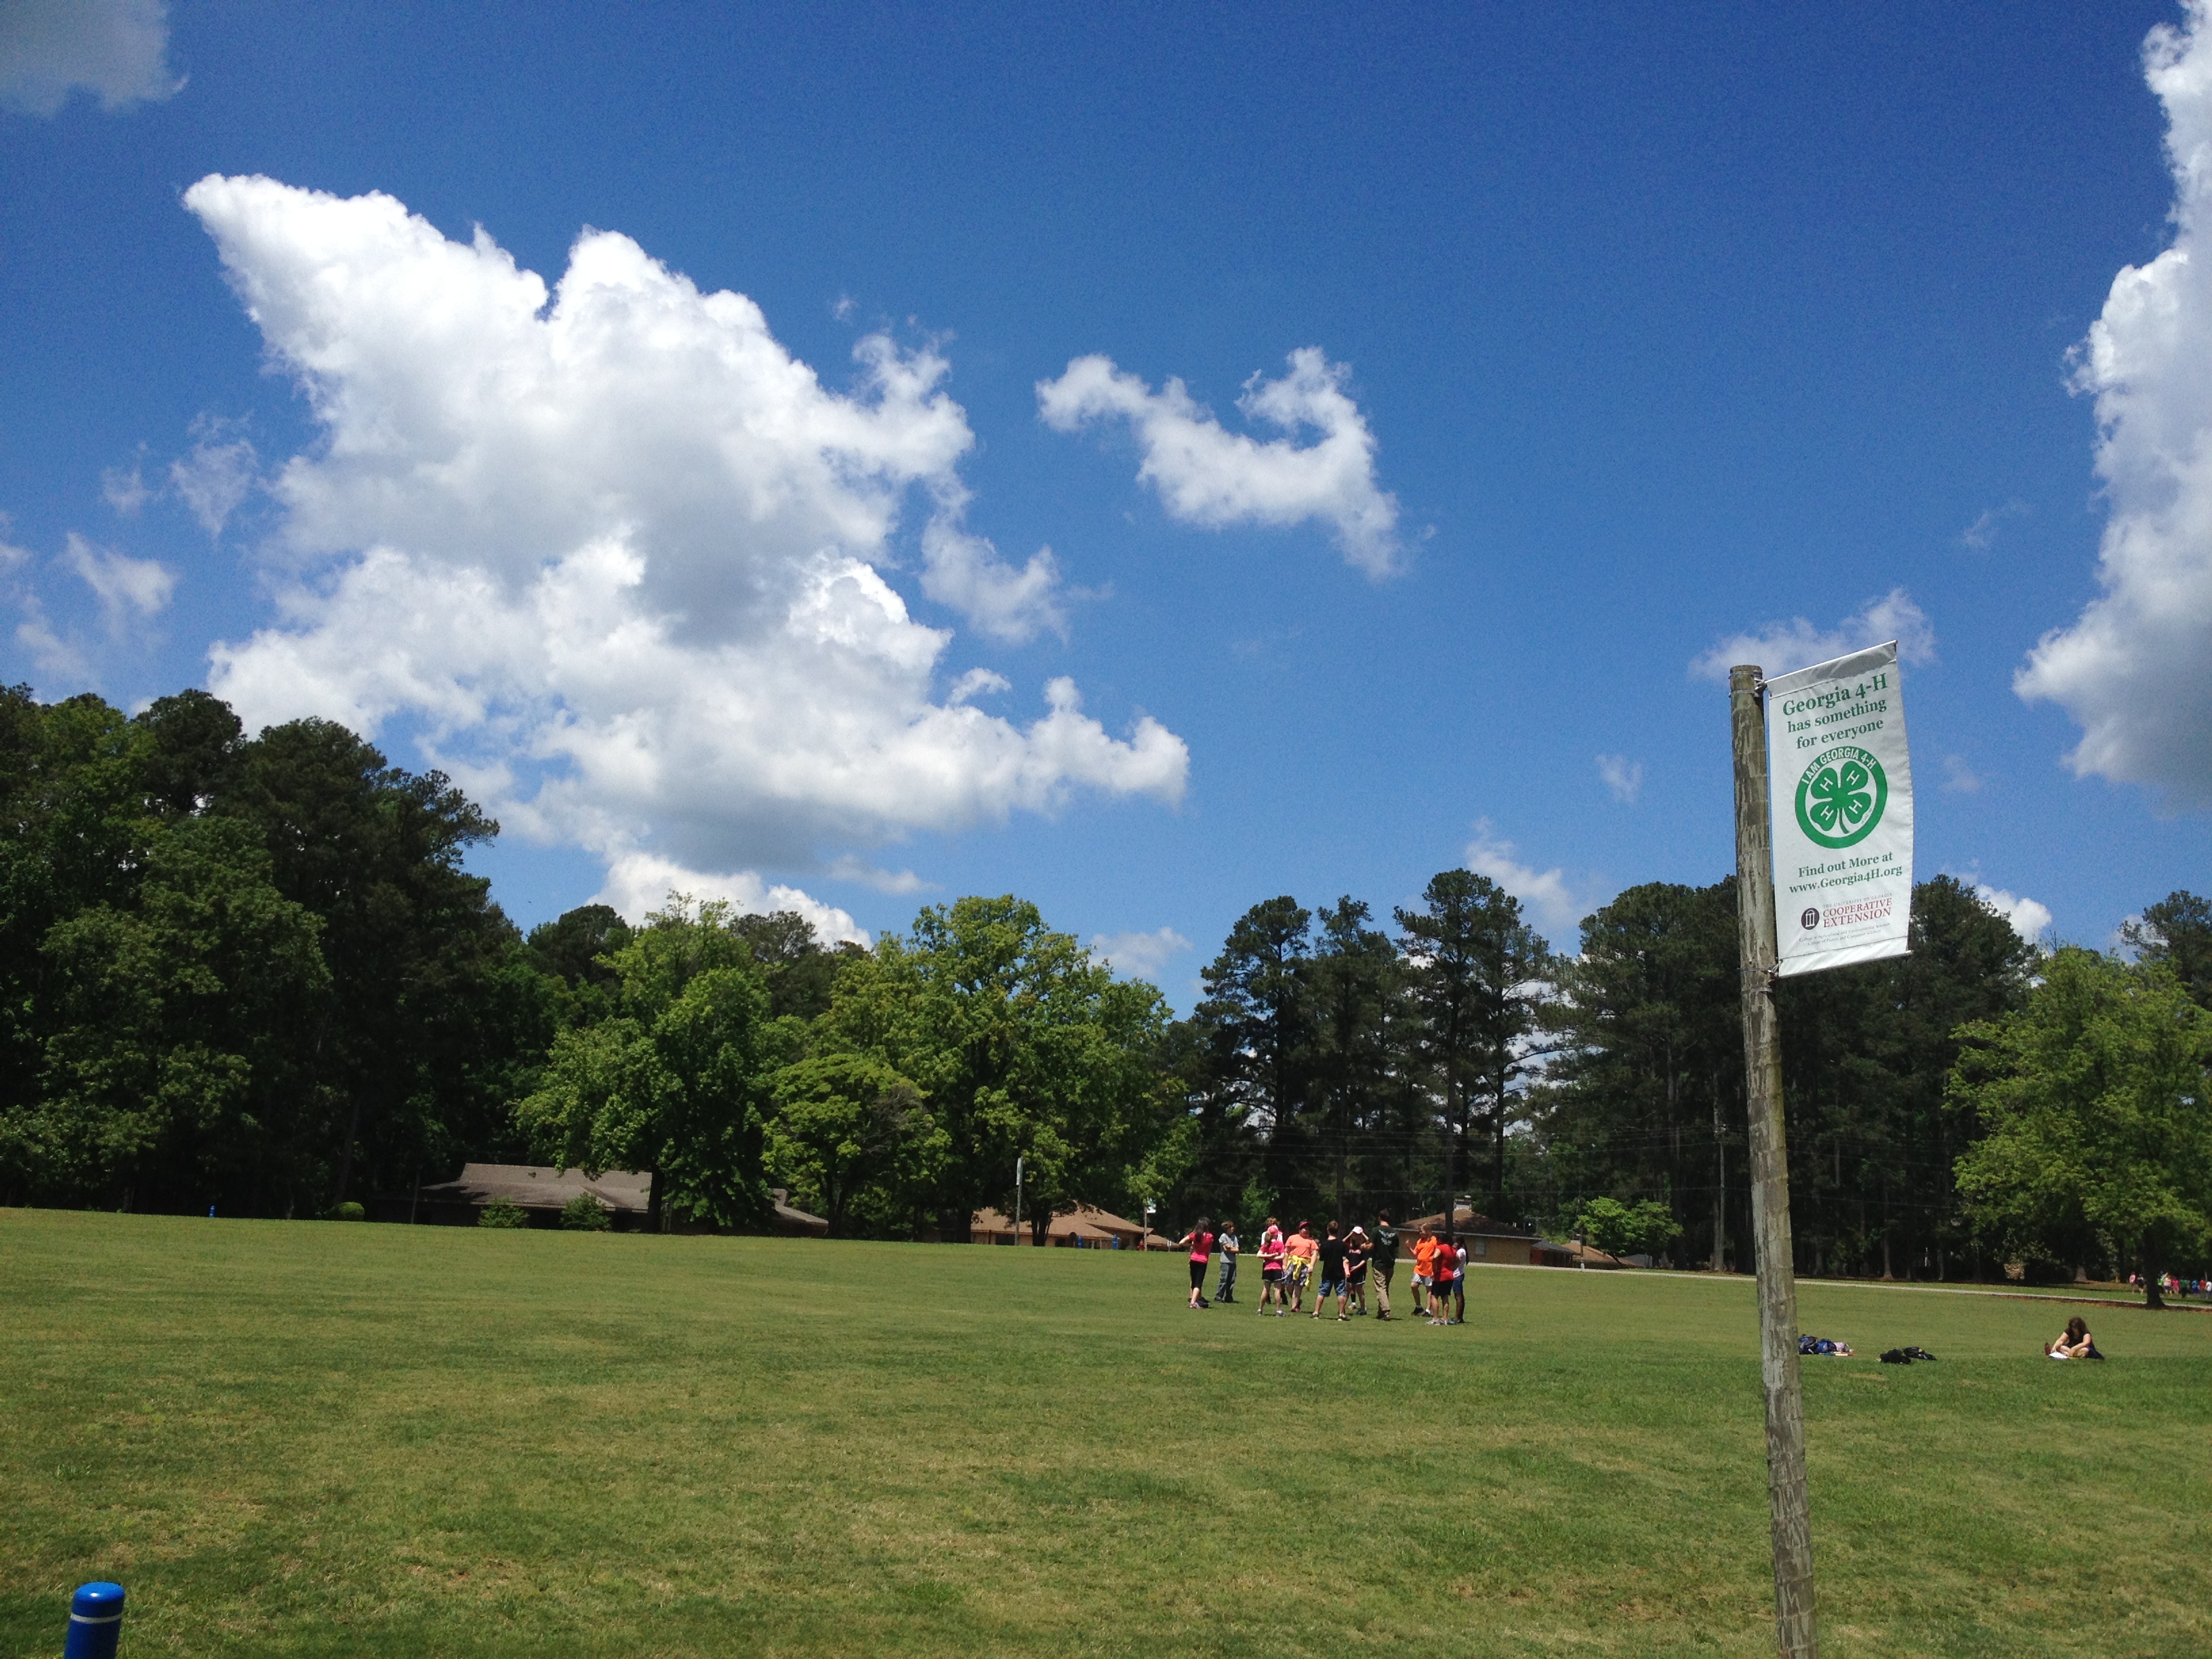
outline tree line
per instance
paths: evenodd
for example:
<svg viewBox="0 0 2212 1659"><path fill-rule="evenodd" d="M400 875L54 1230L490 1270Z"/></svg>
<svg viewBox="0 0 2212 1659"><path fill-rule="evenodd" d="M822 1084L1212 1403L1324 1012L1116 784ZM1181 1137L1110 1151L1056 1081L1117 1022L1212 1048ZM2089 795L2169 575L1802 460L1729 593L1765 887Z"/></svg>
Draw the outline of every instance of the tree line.
<svg viewBox="0 0 2212 1659"><path fill-rule="evenodd" d="M585 906L522 935L464 860L499 829L442 775L409 774L339 724L305 719L247 738L228 706L199 690L164 698L132 717L90 696L42 705L22 686L0 695L0 1202L295 1217L451 1176L468 1159L649 1170L655 1223L745 1228L765 1219L773 1182L829 1217L836 1232L966 1239L978 1206L1012 1204L1019 1157L1033 1214L1083 1201L1128 1206L1174 1184L1190 1140L1167 1054L1168 1008L1152 986L1123 981L1018 898L969 898L932 908L872 951L825 945L799 915L749 915L678 897L635 930L606 906Z"/></svg>
<svg viewBox="0 0 2212 1659"><path fill-rule="evenodd" d="M1752 1249L1735 883L1630 887L1582 921L1575 953L1557 952L1528 926L1515 897L1480 874L1442 872L1387 930L1354 898L1314 913L1282 896L1248 910L1202 979L1207 994L1177 1037L1202 1152L1180 1195L1182 1210L1235 1215L1437 1212L1459 1194L1497 1221L1647 1252L1678 1266L1747 1270ZM1909 955L1778 983L1794 1243L1802 1273L1984 1279L2014 1266L2037 1277L2203 1268L2212 1249L2212 902L2177 891L2123 928L2124 955L2063 947L2047 957L1956 878L1938 876L1915 886Z"/></svg>
<svg viewBox="0 0 2212 1659"><path fill-rule="evenodd" d="M592 905L521 933L464 861L499 829L442 775L408 774L341 725L301 720L249 737L219 699L188 690L129 717L91 696L42 705L20 687L0 694L0 1201L300 1217L453 1174L466 1158L651 1170L653 1219L662 1225L758 1226L778 1185L845 1236L965 1239L977 1208L1013 1208L1016 1159L1035 1226L1080 1202L1167 1218L1422 1214L1462 1195L1496 1220L1703 1266L1748 1267L1749 1228L1735 885L1641 884L1585 918L1573 952L1553 950L1503 888L1466 869L1445 870L1385 921L1352 896L1314 911L1284 896L1252 906L1231 929L1185 1020L1012 896L933 906L871 949L826 945L798 915L750 915L677 896L640 927ZM1795 1238L1802 1272L1947 1278L2201 1262L2212 1229L2212 1123L2204 1098L2212 904L2178 892L2129 925L2126 956L2034 949L1966 885L1942 875L1916 887L1911 955L1779 983Z"/></svg>

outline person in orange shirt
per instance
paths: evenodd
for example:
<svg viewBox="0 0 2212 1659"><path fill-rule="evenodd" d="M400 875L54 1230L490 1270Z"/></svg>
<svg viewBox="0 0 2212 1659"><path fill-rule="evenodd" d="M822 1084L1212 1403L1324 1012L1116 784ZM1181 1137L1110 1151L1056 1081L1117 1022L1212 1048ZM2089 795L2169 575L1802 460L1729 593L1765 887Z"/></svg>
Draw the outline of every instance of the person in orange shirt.
<svg viewBox="0 0 2212 1659"><path fill-rule="evenodd" d="M1462 1249L1453 1234L1448 1231L1439 1243L1431 1264L1431 1323L1446 1326L1460 1322L1454 1316L1455 1301L1463 1296L1459 1277L1463 1270ZM1463 1310L1463 1299L1458 1304Z"/></svg>
<svg viewBox="0 0 2212 1659"><path fill-rule="evenodd" d="M1413 1303L1416 1314L1433 1316L1428 1293L1432 1282L1436 1259L1440 1245L1430 1228L1425 1226L1420 1229L1413 1248L1414 1274L1412 1283Z"/></svg>
<svg viewBox="0 0 2212 1659"><path fill-rule="evenodd" d="M1303 1297L1312 1279L1313 1273L1319 1254L1319 1241L1313 1237L1310 1222L1302 1220L1295 1235L1288 1241L1287 1250L1291 1299L1291 1309L1293 1313L1303 1310Z"/></svg>

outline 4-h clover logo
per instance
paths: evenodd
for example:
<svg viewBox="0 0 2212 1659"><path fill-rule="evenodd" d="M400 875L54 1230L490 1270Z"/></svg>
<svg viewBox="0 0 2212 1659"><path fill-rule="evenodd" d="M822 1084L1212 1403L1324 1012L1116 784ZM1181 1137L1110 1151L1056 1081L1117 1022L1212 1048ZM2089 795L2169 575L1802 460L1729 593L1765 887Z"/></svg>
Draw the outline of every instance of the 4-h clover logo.
<svg viewBox="0 0 2212 1659"><path fill-rule="evenodd" d="M1847 848L1863 840L1881 821L1887 805L1887 779L1880 762L1870 752L1844 744L1821 753L1807 767L1795 793L1796 817L1805 835L1818 846L1832 849Z"/></svg>

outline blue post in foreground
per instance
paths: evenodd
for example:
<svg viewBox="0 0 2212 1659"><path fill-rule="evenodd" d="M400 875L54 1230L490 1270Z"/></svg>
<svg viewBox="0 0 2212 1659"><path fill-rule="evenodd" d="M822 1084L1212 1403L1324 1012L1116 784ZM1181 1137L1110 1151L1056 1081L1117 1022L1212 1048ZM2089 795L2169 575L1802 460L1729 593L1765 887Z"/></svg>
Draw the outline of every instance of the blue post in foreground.
<svg viewBox="0 0 2212 1659"><path fill-rule="evenodd" d="M124 1587L106 1581L83 1584L75 1592L63 1659L115 1659L125 1596Z"/></svg>

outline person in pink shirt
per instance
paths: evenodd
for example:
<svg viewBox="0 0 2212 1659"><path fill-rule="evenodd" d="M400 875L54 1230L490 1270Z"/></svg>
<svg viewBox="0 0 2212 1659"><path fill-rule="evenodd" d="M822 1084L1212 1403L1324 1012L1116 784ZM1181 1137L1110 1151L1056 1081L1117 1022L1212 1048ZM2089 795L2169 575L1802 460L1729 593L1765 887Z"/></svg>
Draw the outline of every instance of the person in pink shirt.
<svg viewBox="0 0 2212 1659"><path fill-rule="evenodd" d="M1263 1231L1258 1249L1263 1287L1258 1314L1263 1316L1272 1311L1280 1317L1285 1314L1284 1279L1286 1242L1276 1218L1269 1216Z"/></svg>
<svg viewBox="0 0 2212 1659"><path fill-rule="evenodd" d="M1206 1217L1200 1217L1191 1230L1177 1244L1189 1247L1190 1280L1189 1307L1194 1310L1212 1305L1203 1295L1204 1277L1214 1247L1215 1237Z"/></svg>

